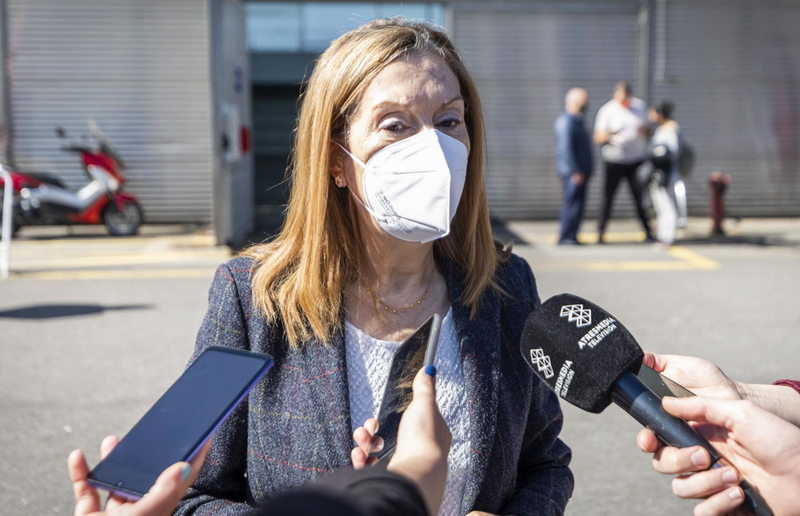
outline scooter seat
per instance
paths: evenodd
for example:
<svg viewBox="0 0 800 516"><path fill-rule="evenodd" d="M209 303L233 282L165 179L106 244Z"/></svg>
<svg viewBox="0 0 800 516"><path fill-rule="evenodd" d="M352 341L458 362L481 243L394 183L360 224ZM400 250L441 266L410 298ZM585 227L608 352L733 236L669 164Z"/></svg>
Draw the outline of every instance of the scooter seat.
<svg viewBox="0 0 800 516"><path fill-rule="evenodd" d="M25 174L42 182L49 185L56 186L62 188L67 189L67 187L61 179L53 174L45 173L25 173Z"/></svg>

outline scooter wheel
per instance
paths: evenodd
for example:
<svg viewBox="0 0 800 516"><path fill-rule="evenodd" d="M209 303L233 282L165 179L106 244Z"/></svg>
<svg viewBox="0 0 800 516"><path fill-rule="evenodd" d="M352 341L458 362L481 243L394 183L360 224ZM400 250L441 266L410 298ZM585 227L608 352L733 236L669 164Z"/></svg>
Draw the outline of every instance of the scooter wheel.
<svg viewBox="0 0 800 516"><path fill-rule="evenodd" d="M142 211L138 203L129 199L126 199L121 202L121 208L117 206L117 202L110 202L103 211L103 221L110 234L114 236L131 236L136 234L143 220Z"/></svg>

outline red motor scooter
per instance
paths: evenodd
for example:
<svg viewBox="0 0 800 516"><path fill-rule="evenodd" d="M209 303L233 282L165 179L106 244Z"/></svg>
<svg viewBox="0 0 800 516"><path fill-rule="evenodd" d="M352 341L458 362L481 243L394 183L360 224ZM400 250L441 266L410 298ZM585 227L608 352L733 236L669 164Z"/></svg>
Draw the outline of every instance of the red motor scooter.
<svg viewBox="0 0 800 516"><path fill-rule="evenodd" d="M79 190L68 189L60 178L49 174L20 172L9 167L13 188L13 232L26 225L57 225L104 224L113 236L129 236L135 234L143 221L142 210L135 196L121 191L125 181L122 172L124 165L120 157L94 122L88 121L91 133L97 145L93 147L84 143L73 143L68 141L63 150L80 154L84 171L91 181ZM58 126L56 133L58 137L67 140L66 132ZM0 200L3 196L4 182L0 177Z"/></svg>

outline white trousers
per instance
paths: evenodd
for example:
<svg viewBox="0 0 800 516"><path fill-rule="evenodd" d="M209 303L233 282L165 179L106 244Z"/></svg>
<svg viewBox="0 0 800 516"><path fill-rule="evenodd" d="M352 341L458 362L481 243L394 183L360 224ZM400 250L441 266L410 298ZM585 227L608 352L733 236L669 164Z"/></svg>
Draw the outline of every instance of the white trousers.
<svg viewBox="0 0 800 516"><path fill-rule="evenodd" d="M675 201L666 188L651 183L649 187L650 194L657 219L657 238L660 242L668 244L674 243L677 223L677 210Z"/></svg>

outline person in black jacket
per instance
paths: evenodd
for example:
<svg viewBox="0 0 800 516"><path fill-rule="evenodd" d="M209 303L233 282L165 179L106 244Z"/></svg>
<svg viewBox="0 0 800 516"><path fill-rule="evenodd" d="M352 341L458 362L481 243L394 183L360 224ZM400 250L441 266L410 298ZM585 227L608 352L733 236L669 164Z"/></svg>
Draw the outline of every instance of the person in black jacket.
<svg viewBox="0 0 800 516"><path fill-rule="evenodd" d="M554 128L555 136L556 170L562 182L564 195L560 218L559 245L579 245L577 236L584 210L587 181L592 174L593 164L591 142L588 132L584 124L584 117L589 101L587 91L581 88L571 88L565 97L565 109L556 120Z"/></svg>

